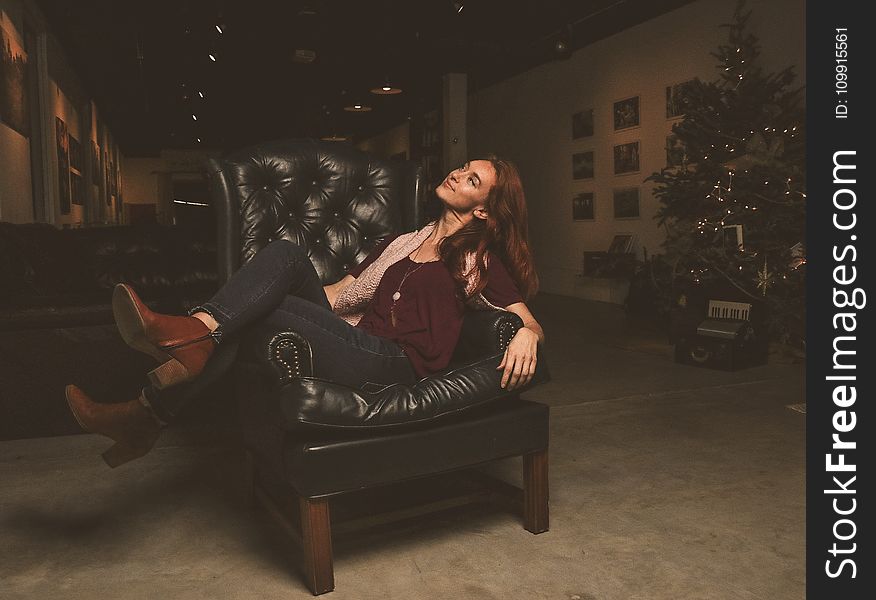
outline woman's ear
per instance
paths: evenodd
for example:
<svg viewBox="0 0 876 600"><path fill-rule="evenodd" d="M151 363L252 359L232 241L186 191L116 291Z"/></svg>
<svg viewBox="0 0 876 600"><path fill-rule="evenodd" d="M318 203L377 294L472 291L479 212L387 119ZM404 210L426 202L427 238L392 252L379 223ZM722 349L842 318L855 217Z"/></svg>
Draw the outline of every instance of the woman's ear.
<svg viewBox="0 0 876 600"><path fill-rule="evenodd" d="M483 207L479 207L473 210L473 216L479 219L486 220L487 218L487 212L485 208Z"/></svg>

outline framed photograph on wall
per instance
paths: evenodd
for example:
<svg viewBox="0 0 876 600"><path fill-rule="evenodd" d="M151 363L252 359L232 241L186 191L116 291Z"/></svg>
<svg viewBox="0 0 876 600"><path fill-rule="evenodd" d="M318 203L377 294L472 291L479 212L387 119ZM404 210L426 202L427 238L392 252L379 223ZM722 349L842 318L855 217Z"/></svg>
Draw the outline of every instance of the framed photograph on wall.
<svg viewBox="0 0 876 600"><path fill-rule="evenodd" d="M671 168L674 167L682 167L687 165L688 161L687 150L685 145L675 134L671 134L666 137L666 166Z"/></svg>
<svg viewBox="0 0 876 600"><path fill-rule="evenodd" d="M69 135L69 146L70 168L80 173L82 172L83 158L81 145L77 139L71 135Z"/></svg>
<svg viewBox="0 0 876 600"><path fill-rule="evenodd" d="M687 103L687 94L690 87L693 83L693 80L689 80L665 87L666 105L666 118L671 119L681 117L685 114L685 110Z"/></svg>
<svg viewBox="0 0 876 600"><path fill-rule="evenodd" d="M30 137L30 117L28 91L26 79L28 59L21 36L9 16L4 10L0 10L0 123L4 123L24 137Z"/></svg>
<svg viewBox="0 0 876 600"><path fill-rule="evenodd" d="M110 188L109 179L109 169L108 154L106 150L104 150L103 155L103 160L104 170L103 174L104 180L104 187L105 203L107 206L111 206L111 200L112 196Z"/></svg>
<svg viewBox="0 0 876 600"><path fill-rule="evenodd" d="M591 221L595 220L594 203L594 192L578 192L573 196L572 203L572 210L573 220L578 221Z"/></svg>
<svg viewBox="0 0 876 600"><path fill-rule="evenodd" d="M77 205L84 205L85 201L85 189L83 177L77 173L71 172L70 176L71 190L71 203Z"/></svg>
<svg viewBox="0 0 876 600"><path fill-rule="evenodd" d="M640 214L639 207L639 187L631 187L629 188L618 188L613 191L614 219L626 219L639 218Z"/></svg>
<svg viewBox="0 0 876 600"><path fill-rule="evenodd" d="M613 116L614 130L616 131L638 127L640 124L640 96L633 96L621 100L615 101L613 105Z"/></svg>
<svg viewBox="0 0 876 600"><path fill-rule="evenodd" d="M640 169L640 164L639 153L640 145L639 141L636 141L623 144L615 145L613 150L614 160L614 174L618 175L638 172Z"/></svg>
<svg viewBox="0 0 876 600"><path fill-rule="evenodd" d="M616 234L613 238L608 250L608 254L624 254L632 251L634 237L633 234L623 233L621 234Z"/></svg>
<svg viewBox="0 0 876 600"><path fill-rule="evenodd" d="M593 108L577 112L572 115L572 140L594 136L594 127Z"/></svg>
<svg viewBox="0 0 876 600"><path fill-rule="evenodd" d="M58 164L59 204L61 214L70 214L71 210L70 174L69 161L69 141L66 124L63 120L56 116L55 120L56 138L56 144Z"/></svg>
<svg viewBox="0 0 876 600"><path fill-rule="evenodd" d="M579 152L572 155L572 172L574 180L592 179L594 176L594 151Z"/></svg>
<svg viewBox="0 0 876 600"><path fill-rule="evenodd" d="M91 148L91 161L92 181L93 185L99 185L101 177L100 170L100 151L95 141L92 140L90 144Z"/></svg>

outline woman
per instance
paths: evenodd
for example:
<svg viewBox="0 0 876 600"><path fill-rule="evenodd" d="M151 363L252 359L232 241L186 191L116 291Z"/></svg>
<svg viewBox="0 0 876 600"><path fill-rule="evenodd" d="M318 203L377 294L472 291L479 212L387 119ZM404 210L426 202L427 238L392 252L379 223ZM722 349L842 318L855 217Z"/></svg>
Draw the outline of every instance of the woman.
<svg viewBox="0 0 876 600"><path fill-rule="evenodd" d="M370 384L412 383L447 367L457 342L465 308L501 308L519 315L525 324L513 337L497 370L503 370L501 386L510 390L527 384L535 372L538 343L544 341L543 331L524 303L538 288L527 238L527 214L522 185L516 167L507 161L492 157L471 161L450 173L435 191L443 206L440 217L420 230L385 240L337 283L323 287L303 248L284 240L272 242L241 267L209 301L182 317L152 313L128 286L119 283L114 292L113 311L121 334L129 345L153 356L162 363L148 375L151 383L136 400L114 404L96 404L74 385L66 386L67 404L84 430L108 436L117 443L102 455L111 468L143 455L152 448L162 427L172 420L184 403L229 366L236 352L235 335L244 328L260 328L269 332L291 330L301 333L312 346L316 376L357 388Z"/></svg>

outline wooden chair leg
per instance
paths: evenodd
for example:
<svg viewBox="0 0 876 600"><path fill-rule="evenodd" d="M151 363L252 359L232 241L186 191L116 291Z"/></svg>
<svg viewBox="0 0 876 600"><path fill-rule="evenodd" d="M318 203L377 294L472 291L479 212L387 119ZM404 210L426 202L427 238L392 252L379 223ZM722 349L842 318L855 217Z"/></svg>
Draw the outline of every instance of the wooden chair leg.
<svg viewBox="0 0 876 600"><path fill-rule="evenodd" d="M535 534L542 533L549 530L549 492L548 469L548 451L546 447L545 449L523 456L524 528Z"/></svg>
<svg viewBox="0 0 876 600"><path fill-rule="evenodd" d="M244 506L249 509L255 508L255 458L251 450L245 448L243 459L241 490L241 496Z"/></svg>
<svg viewBox="0 0 876 600"><path fill-rule="evenodd" d="M304 554L304 568L307 584L314 596L334 590L333 567L329 504L327 498L308 498L300 497L299 502L301 522L302 550Z"/></svg>

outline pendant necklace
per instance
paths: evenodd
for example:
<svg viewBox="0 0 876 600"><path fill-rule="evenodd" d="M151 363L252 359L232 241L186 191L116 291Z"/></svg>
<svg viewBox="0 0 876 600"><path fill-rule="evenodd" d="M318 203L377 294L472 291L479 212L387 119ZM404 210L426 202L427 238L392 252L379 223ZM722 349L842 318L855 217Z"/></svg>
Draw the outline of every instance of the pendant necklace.
<svg viewBox="0 0 876 600"><path fill-rule="evenodd" d="M395 304L401 297L401 289L407 278L427 263L417 263L416 260L422 247L431 236L431 232L425 241L418 247L413 260L408 257L409 261L417 265L415 268L411 269L409 264L396 290L392 295L392 303L390 307L390 314L392 326L396 328L397 324L396 317L394 311Z"/></svg>

